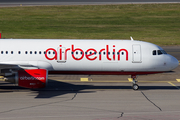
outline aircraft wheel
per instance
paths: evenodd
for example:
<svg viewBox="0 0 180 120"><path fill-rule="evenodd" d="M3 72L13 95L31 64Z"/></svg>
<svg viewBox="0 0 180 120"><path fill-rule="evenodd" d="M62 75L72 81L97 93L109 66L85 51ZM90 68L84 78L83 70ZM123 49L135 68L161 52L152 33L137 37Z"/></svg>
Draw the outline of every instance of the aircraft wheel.
<svg viewBox="0 0 180 120"><path fill-rule="evenodd" d="M140 87L136 84L133 84L132 88L134 89L132 90L138 90L139 88Z"/></svg>

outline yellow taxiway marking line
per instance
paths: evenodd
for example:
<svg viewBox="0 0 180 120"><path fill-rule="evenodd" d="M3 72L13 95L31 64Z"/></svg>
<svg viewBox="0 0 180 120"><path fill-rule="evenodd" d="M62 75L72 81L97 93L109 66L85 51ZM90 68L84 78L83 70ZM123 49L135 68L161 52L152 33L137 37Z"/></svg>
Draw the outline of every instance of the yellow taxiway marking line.
<svg viewBox="0 0 180 120"><path fill-rule="evenodd" d="M80 81L88 81L88 78L81 78Z"/></svg>
<svg viewBox="0 0 180 120"><path fill-rule="evenodd" d="M107 81L99 80L95 80L89 81L91 80L87 81L75 80L56 80L54 81L67 82L90 82L94 83L92 82L96 83L100 82L98 83L124 83L133 82L128 80L117 81L113 80L115 81ZM175 81L138 81L138 83L162 83L173 82L174 83L178 81L173 80Z"/></svg>
<svg viewBox="0 0 180 120"><path fill-rule="evenodd" d="M180 89L180 88L176 86L176 85L171 82L167 82L178 89Z"/></svg>
<svg viewBox="0 0 180 120"><path fill-rule="evenodd" d="M180 79L176 79L178 83L179 81L180 83Z"/></svg>

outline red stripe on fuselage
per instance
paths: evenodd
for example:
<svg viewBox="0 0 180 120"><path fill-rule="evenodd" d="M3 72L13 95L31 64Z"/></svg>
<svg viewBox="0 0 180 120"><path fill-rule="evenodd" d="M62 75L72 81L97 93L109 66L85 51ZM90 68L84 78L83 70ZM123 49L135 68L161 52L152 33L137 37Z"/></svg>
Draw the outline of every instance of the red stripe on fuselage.
<svg viewBox="0 0 180 120"><path fill-rule="evenodd" d="M143 75L150 74L163 73L163 71L159 71L155 72L157 71L149 72L126 72L118 71L120 72L116 71L50 71L47 73L52 74L76 74L91 75Z"/></svg>

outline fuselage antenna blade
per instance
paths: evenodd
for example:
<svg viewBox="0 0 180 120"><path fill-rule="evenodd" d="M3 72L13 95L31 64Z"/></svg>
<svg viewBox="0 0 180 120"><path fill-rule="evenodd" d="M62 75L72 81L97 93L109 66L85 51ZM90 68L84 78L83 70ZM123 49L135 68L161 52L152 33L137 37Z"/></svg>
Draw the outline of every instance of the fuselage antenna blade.
<svg viewBox="0 0 180 120"><path fill-rule="evenodd" d="M134 38L133 40L132 35L131 37L130 35L131 41L134 41Z"/></svg>

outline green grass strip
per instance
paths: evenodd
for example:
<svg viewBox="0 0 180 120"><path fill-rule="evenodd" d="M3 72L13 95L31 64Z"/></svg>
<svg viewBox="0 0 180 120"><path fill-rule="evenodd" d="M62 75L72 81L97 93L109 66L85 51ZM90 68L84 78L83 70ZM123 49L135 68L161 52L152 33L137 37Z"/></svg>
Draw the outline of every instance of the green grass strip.
<svg viewBox="0 0 180 120"><path fill-rule="evenodd" d="M0 30L2 33L2 38L34 38L67 39L131 39L128 37L133 36L134 39L139 40L151 42L160 45L180 45L180 4L128 4L126 5L90 5L68 6L47 6L19 7L7 7L9 8L1 7L0 10Z"/></svg>

